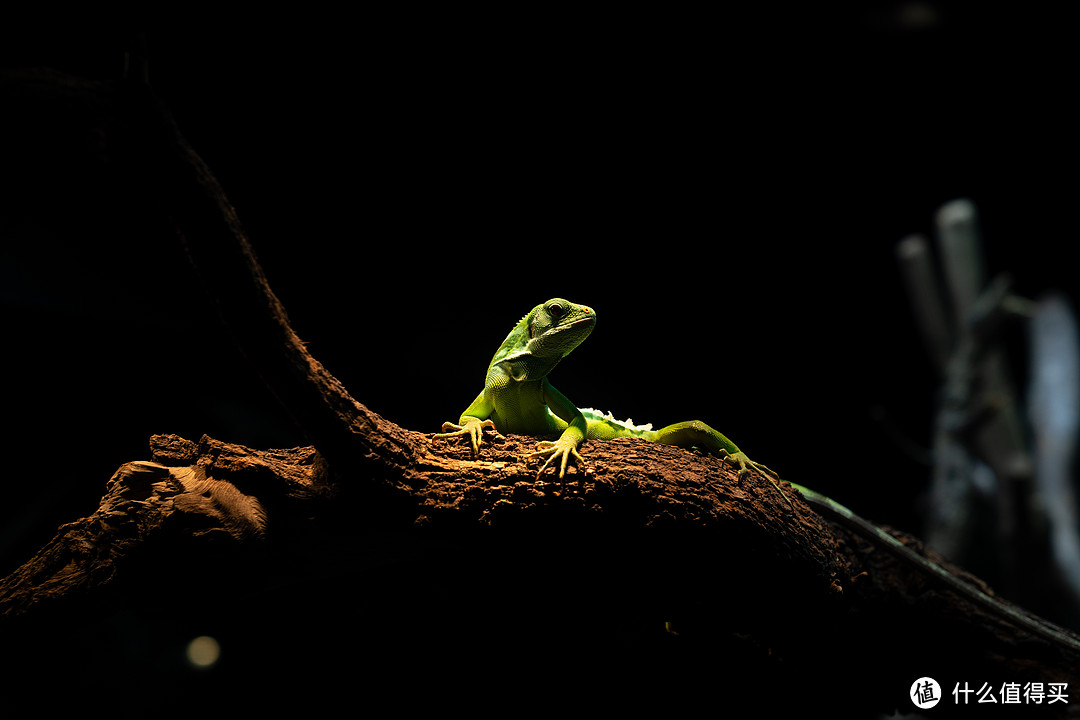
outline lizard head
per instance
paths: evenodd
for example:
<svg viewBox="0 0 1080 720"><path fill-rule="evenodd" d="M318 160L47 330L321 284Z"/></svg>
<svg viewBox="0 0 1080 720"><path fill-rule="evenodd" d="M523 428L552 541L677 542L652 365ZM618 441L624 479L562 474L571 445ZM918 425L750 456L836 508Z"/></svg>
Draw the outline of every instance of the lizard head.
<svg viewBox="0 0 1080 720"><path fill-rule="evenodd" d="M537 306L522 319L506 338L493 359L492 365L505 363L508 371L515 380L537 379L546 375L564 357L576 347L591 333L596 321L596 314L590 307L576 304L561 298L554 298Z"/></svg>
<svg viewBox="0 0 1080 720"><path fill-rule="evenodd" d="M526 346L529 353L538 358L561 358L565 356L581 343L592 332L596 322L596 314L590 307L576 304L560 298L554 298L536 307L526 316L528 339Z"/></svg>

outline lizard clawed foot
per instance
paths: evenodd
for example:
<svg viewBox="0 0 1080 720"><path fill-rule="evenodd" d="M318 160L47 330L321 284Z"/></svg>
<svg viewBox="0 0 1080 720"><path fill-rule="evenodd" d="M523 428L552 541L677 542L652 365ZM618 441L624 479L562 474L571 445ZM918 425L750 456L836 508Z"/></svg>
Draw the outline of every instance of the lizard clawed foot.
<svg viewBox="0 0 1080 720"><path fill-rule="evenodd" d="M537 444L537 450L531 453L526 458L526 462L534 457L541 458L547 457L537 473L537 480L549 466L555 467L552 463L558 461L558 479L564 479L569 459L572 455L576 460L580 469L584 467L584 460L578 452L573 442L561 439L557 441L542 441Z"/></svg>
<svg viewBox="0 0 1080 720"><path fill-rule="evenodd" d="M763 465L753 461L741 451L734 454L721 450L720 454L724 462L739 467L738 478L740 483L752 470L767 478L788 504L794 511L794 506L791 501L778 483L780 479L778 473Z"/></svg>
<svg viewBox="0 0 1080 720"><path fill-rule="evenodd" d="M489 419L481 421L475 418L471 418L463 425L447 422L443 423L442 428L443 432L433 436L432 440L443 438L450 438L460 436L467 436L470 442L473 458L478 457L484 429L490 429L498 436L498 432L493 422Z"/></svg>

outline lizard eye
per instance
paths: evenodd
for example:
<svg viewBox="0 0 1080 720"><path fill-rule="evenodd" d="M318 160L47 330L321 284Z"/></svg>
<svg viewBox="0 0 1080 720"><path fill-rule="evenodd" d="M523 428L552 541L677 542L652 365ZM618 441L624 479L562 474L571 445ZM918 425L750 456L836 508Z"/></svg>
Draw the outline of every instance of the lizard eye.
<svg viewBox="0 0 1080 720"><path fill-rule="evenodd" d="M563 313L563 308L559 303L554 303L548 306L548 310L549 314L556 318L560 317Z"/></svg>

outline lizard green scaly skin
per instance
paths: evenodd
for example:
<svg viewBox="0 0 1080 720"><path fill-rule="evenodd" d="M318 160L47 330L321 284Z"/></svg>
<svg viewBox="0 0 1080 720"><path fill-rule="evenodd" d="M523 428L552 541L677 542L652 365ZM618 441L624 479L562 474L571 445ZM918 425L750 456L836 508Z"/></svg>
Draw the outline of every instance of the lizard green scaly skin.
<svg viewBox="0 0 1080 720"><path fill-rule="evenodd" d="M583 461L578 450L584 439L611 439L619 437L637 437L655 442L683 447L699 447L718 455L739 468L740 479L752 470L763 473L782 494L776 473L753 461L726 437L703 422L697 420L678 423L654 430L648 425L637 426L591 409L579 409L550 383L548 376L555 366L591 333L596 323L596 313L591 307L556 298L537 306L519 321L500 346L489 365L484 388L456 423L446 422L435 438L468 437L474 457L478 456L484 430L533 435L551 435L562 432L557 441L542 441L528 457L543 459L537 478L549 467L557 468L559 479L564 478L571 456L581 465Z"/></svg>

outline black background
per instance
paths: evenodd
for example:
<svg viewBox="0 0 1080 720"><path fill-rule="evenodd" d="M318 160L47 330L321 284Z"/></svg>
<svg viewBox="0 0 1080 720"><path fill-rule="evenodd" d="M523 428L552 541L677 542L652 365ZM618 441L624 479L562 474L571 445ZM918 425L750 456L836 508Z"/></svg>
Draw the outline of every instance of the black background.
<svg viewBox="0 0 1080 720"><path fill-rule="evenodd" d="M536 303L556 295L593 306L600 320L593 334L551 377L573 402L659 425L697 417L732 437L750 456L870 517L916 533L930 468L896 441L895 432L926 448L937 382L913 324L895 260L895 244L910 232L930 232L937 207L960 196L978 204L990 273L1010 272L1024 295L1072 289L1073 184L1075 115L1061 19L1004 4L952 3L843 4L794 10L772 5L717 13L534 11L465 14L458 10L370 11L305 19L267 11L254 20L156 18L33 33L9 25L5 45L8 66L47 65L92 79L115 80L133 33L146 36L151 83L227 191L299 335L360 402L405 427L431 432L460 413L481 387L487 361L512 325ZM179 250L167 248L92 170L61 179L13 178L20 199L49 195L48 202L8 209L0 258L5 322L6 499L0 510L0 571L17 567L65 521L91 513L110 473L125 461L147 458L146 438L161 431L267 447L304 443L212 322ZM1017 372L1023 371L1024 335L1019 327L1011 338Z"/></svg>

